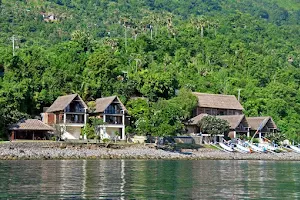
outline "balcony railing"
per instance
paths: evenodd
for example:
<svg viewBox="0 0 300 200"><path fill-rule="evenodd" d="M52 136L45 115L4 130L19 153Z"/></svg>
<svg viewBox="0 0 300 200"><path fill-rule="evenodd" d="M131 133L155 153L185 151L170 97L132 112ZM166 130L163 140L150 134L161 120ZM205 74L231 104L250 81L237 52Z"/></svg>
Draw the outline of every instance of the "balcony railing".
<svg viewBox="0 0 300 200"><path fill-rule="evenodd" d="M64 123L66 122L68 124L84 124L84 115L82 114L66 114L66 120L63 119L65 118L60 119L59 123Z"/></svg>
<svg viewBox="0 0 300 200"><path fill-rule="evenodd" d="M122 117L118 116L106 116L105 121L106 124L111 124L122 125L123 124L122 121Z"/></svg>
<svg viewBox="0 0 300 200"><path fill-rule="evenodd" d="M84 120L73 120L67 119L66 122L68 124L72 123L73 124L84 124Z"/></svg>
<svg viewBox="0 0 300 200"><path fill-rule="evenodd" d="M84 108L76 109L68 109L68 107L65 111L68 113L85 113L85 112Z"/></svg>
<svg viewBox="0 0 300 200"><path fill-rule="evenodd" d="M109 124L122 125L123 124L122 121L108 121L104 123Z"/></svg>

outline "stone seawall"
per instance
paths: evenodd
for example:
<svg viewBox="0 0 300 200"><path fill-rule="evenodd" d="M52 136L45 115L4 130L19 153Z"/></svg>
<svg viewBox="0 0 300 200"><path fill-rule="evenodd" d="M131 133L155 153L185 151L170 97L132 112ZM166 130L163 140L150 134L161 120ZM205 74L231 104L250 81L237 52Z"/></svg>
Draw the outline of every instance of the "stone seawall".
<svg viewBox="0 0 300 200"><path fill-rule="evenodd" d="M184 150L181 152L172 152L141 145L124 146L120 145L116 146L119 148L108 148L94 144L69 144L58 142L8 142L0 144L0 160L9 160L28 159L32 160L41 159L171 159L194 160L203 160L207 159L214 160L275 160L300 161L300 154L290 152L282 153L253 153L249 154L235 153L228 153L213 149L207 148L201 148L198 150Z"/></svg>

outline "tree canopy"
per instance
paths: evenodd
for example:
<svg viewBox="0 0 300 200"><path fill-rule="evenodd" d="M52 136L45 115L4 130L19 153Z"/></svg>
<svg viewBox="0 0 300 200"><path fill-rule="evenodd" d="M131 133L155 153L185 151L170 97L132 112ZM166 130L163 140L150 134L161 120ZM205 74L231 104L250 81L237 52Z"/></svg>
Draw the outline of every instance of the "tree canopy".
<svg viewBox="0 0 300 200"><path fill-rule="evenodd" d="M71 0L37 0L33 1L15 0L2 0L0 4L0 119L2 136L7 126L24 115L33 117L42 112L43 107L47 107L60 95L71 93L79 93L85 101L92 101L100 97L112 95L119 95L126 105L132 108L136 130L142 132L152 132L158 135L180 133L185 116L190 109L186 105L181 107L176 103L176 91L180 89L212 93L235 94L241 88L241 101L247 116L256 116L271 115L287 138L296 139L300 131L300 92L299 88L300 72L299 68L300 60L299 56L300 4L297 0L280 1L256 0L233 1L229 0L193 1L194 0L179 1L171 0L149 1L133 0L129 1ZM141 97L145 100L132 100L136 97ZM13 57L13 43L15 52ZM166 121L160 122L163 117Z"/></svg>

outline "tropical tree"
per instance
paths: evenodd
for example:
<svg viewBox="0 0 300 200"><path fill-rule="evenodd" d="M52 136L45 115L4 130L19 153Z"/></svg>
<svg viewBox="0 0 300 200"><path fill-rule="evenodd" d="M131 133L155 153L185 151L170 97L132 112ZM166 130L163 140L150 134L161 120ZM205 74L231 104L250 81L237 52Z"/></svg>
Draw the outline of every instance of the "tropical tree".
<svg viewBox="0 0 300 200"><path fill-rule="evenodd" d="M200 128L201 132L211 134L209 135L213 136L221 134L224 134L229 132L229 127L230 129L229 123L225 120L219 118L215 116L205 116L199 121L198 125Z"/></svg>

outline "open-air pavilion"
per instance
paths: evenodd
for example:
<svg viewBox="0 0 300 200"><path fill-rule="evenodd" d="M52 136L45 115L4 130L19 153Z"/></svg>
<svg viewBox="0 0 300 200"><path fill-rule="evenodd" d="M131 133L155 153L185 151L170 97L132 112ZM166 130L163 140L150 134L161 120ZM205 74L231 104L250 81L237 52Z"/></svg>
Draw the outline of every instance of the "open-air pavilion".
<svg viewBox="0 0 300 200"><path fill-rule="evenodd" d="M9 127L10 135L10 140L14 140L18 139L23 140L45 140L49 139L50 134L54 132L54 128L48 125L37 119L24 119Z"/></svg>

